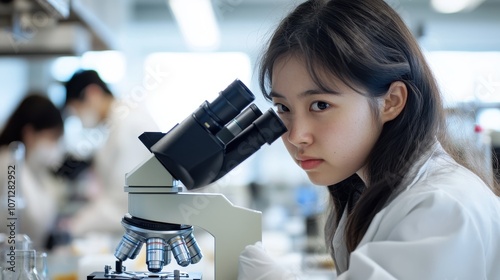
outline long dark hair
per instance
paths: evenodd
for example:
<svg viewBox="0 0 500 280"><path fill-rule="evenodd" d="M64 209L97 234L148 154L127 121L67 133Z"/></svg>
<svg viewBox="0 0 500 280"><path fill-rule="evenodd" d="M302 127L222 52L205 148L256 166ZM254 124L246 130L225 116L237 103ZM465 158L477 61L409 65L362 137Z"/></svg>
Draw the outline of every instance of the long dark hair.
<svg viewBox="0 0 500 280"><path fill-rule="evenodd" d="M14 141L22 141L22 134L23 128L27 125L31 125L36 132L41 130L55 128L59 130L62 135L63 131L63 122L61 114L57 107L47 98L37 93L29 93L21 102L11 115L5 125L0 135L0 146L8 145L10 143Z"/></svg>
<svg viewBox="0 0 500 280"><path fill-rule="evenodd" d="M408 89L408 98L404 109L395 119L384 124L383 130L368 159L368 173L367 188L359 177L355 174L341 182L328 187L332 205L325 227L325 236L328 247L333 255L332 240L342 213L348 204L349 212L345 235L347 248L350 253L356 248L374 217L386 204L396 191L412 165L441 138L444 122L444 114L440 94L434 78L415 39L395 10L381 0L310 0L301 4L285 18L281 22L272 37L261 59L259 75L260 86L266 98L270 99L267 91L272 83L272 71L275 61L283 56L294 55L303 58L308 68L309 73L319 87L329 92L327 83L321 75L322 71L330 73L360 93L369 97L373 113L377 115L376 98L384 95L394 81L402 81Z"/></svg>

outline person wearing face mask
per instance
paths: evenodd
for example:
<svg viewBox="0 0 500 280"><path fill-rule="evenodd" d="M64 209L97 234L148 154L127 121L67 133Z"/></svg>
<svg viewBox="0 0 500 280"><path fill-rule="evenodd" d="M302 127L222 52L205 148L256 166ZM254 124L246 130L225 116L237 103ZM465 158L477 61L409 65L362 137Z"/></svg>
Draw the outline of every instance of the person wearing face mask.
<svg viewBox="0 0 500 280"><path fill-rule="evenodd" d="M20 159L23 163L17 166L15 177L15 190L18 197L16 203L16 210L18 215L17 226L18 233L27 234L31 239L35 248L45 248L48 237L54 229L59 210L59 206L62 201L63 187L57 179L52 175L51 170L59 165L62 160L64 151L61 143L61 138L63 134L63 122L60 112L50 100L40 94L31 93L25 97L6 122L0 135L0 162L2 169L0 176L0 191L2 210L0 214L0 219L5 222L8 218L5 206L7 190L7 172L12 156L9 144L20 141L24 146L24 159ZM7 233L8 229L2 226L1 231Z"/></svg>
<svg viewBox="0 0 500 280"><path fill-rule="evenodd" d="M83 236L92 232L109 233L119 235L123 235L123 228L120 221L127 212L127 196L123 189L125 182L125 174L131 171L136 166L146 159L150 153L142 144L138 138L145 131L159 131L156 123L139 101L134 104L128 104L114 96L109 87L95 70L79 70L65 83L66 93L66 109L73 112L78 117L85 128L94 128L94 136L104 139L103 144L98 146L93 157L90 171L97 187L97 191L94 190L89 202L68 222L69 229L73 236ZM85 147L85 142L90 140L82 138L78 144Z"/></svg>

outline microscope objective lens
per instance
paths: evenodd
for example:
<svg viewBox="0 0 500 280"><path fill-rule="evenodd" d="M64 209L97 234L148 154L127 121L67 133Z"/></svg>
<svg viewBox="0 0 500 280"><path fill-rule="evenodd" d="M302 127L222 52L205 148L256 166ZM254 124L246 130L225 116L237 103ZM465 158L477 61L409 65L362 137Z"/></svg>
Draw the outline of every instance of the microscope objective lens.
<svg viewBox="0 0 500 280"><path fill-rule="evenodd" d="M164 252L165 245L165 241L160 238L149 238L147 241L147 249L146 262L148 266L148 270L151 272L158 273L163 269L165 257L165 250Z"/></svg>
<svg viewBox="0 0 500 280"><path fill-rule="evenodd" d="M124 262L127 258L134 259L137 255L141 248L142 244L142 242L128 233L126 233L122 238L114 254L116 258Z"/></svg>
<svg viewBox="0 0 500 280"><path fill-rule="evenodd" d="M167 245L164 248L165 255L164 256L164 266L168 265L169 263L170 265L171 259L171 252L170 248L167 243Z"/></svg>
<svg viewBox="0 0 500 280"><path fill-rule="evenodd" d="M141 242L132 253L133 254L129 254L129 258L131 259L135 259L139 254L142 248L142 244L143 246L142 242Z"/></svg>
<svg viewBox="0 0 500 280"><path fill-rule="evenodd" d="M169 240L169 244L173 255L179 265L184 267L189 265L191 263L191 259L190 254L184 240L183 236L178 235L174 237Z"/></svg>
<svg viewBox="0 0 500 280"><path fill-rule="evenodd" d="M198 245L195 238L193 233L190 233L185 239L186 245L189 251L191 258L191 264L194 264L199 262L203 256L201 250Z"/></svg>

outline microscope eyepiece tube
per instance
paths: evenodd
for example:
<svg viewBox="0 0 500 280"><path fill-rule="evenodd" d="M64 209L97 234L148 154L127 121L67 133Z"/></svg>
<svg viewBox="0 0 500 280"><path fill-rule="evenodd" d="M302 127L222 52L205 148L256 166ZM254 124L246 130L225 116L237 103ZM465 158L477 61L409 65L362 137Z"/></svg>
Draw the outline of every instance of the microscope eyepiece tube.
<svg viewBox="0 0 500 280"><path fill-rule="evenodd" d="M114 254L116 258L122 261L128 260L126 259L128 258L133 259L137 256L140 251L143 242L139 236L134 236L136 235L131 232L126 232L123 236Z"/></svg>
<svg viewBox="0 0 500 280"><path fill-rule="evenodd" d="M235 118L226 125L217 135L217 136L223 143L227 143L233 139L236 136L247 127L253 123L256 119L262 115L262 113L259 109L255 104L252 104L244 110Z"/></svg>
<svg viewBox="0 0 500 280"><path fill-rule="evenodd" d="M191 264L195 264L199 262L202 258L203 256L201 250L198 245L195 238L193 233L191 232L185 239L186 245L189 251L191 258Z"/></svg>
<svg viewBox="0 0 500 280"><path fill-rule="evenodd" d="M183 236L182 235L178 235L176 236L171 238L168 242L169 245L171 249L173 255L177 262L180 266L184 267L188 266L191 262L191 257Z"/></svg>
<svg viewBox="0 0 500 280"><path fill-rule="evenodd" d="M147 248L146 257L146 261L148 268L150 272L158 273L163 269L165 258L165 250L164 252L165 245L165 241L161 238L149 238L146 244Z"/></svg>
<svg viewBox="0 0 500 280"><path fill-rule="evenodd" d="M222 168L213 181L216 181L225 175L261 148L262 145L266 144L270 144L288 130L277 114L272 109L268 109L263 115L259 117L250 125L227 144L224 156L224 160Z"/></svg>
<svg viewBox="0 0 500 280"><path fill-rule="evenodd" d="M219 95L209 106L212 112L216 114L218 118L220 118L224 124L228 122L235 117L248 105L256 98L251 91L239 80L235 80L225 89L221 91Z"/></svg>
<svg viewBox="0 0 500 280"><path fill-rule="evenodd" d="M247 106L256 98L247 87L239 80L236 80L228 86L225 90L221 91L218 97L210 103L206 101L193 113L193 115L197 121L214 135L220 131L225 125L239 114Z"/></svg>

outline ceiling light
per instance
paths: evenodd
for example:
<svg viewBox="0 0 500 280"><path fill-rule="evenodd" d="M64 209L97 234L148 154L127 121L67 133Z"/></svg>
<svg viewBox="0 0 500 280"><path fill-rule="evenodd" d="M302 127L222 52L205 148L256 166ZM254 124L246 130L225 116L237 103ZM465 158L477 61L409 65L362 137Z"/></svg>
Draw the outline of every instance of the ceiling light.
<svg viewBox="0 0 500 280"><path fill-rule="evenodd" d="M214 50L219 46L220 40L220 34L211 0L167 0L173 13L181 32L189 47L194 50Z"/></svg>
<svg viewBox="0 0 500 280"><path fill-rule="evenodd" d="M455 13L465 11L470 11L474 9L481 4L485 0L431 0L431 2L432 8L441 13Z"/></svg>

